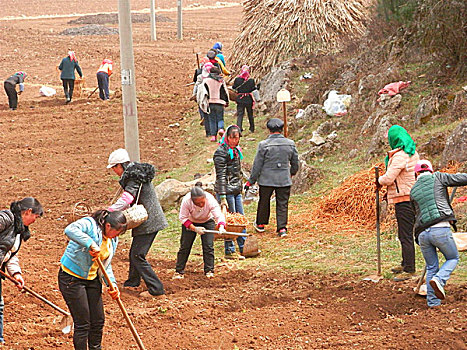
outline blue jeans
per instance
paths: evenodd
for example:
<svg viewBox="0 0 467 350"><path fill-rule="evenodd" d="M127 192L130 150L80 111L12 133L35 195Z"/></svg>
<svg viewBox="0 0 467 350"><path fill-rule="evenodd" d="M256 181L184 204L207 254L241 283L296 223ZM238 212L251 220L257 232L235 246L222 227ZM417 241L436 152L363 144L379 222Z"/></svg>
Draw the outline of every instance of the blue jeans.
<svg viewBox="0 0 467 350"><path fill-rule="evenodd" d="M229 212L236 213L244 214L242 193L237 195L226 195L226 198ZM225 240L224 243L225 250L225 254L230 254L235 252L235 243L231 240ZM243 249L246 238L244 237L239 237L236 239L239 249L240 253L243 253ZM220 196L216 193L217 200L220 201ZM246 232L246 228L245 230L242 232Z"/></svg>
<svg viewBox="0 0 467 350"><path fill-rule="evenodd" d="M219 130L224 128L224 106L220 104L209 104L210 112L208 116L209 124L209 128L210 136L216 136L218 131Z"/></svg>
<svg viewBox="0 0 467 350"><path fill-rule="evenodd" d="M441 304L441 300L436 297L432 288L428 282L434 277L437 277L443 286L444 287L451 274L457 265L459 258L458 250L449 227L431 227L421 232L418 238L420 244L420 248L424 257L426 263L427 273L426 279L427 285L427 303L429 307L437 306ZM439 262L437 252L437 247L446 259L445 263L439 269Z"/></svg>

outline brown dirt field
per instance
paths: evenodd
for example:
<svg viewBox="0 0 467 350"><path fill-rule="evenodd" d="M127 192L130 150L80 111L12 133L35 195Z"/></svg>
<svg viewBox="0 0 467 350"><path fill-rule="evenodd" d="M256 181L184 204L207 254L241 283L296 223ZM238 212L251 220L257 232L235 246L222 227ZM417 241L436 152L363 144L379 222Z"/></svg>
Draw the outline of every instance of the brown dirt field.
<svg viewBox="0 0 467 350"><path fill-rule="evenodd" d="M167 296L143 301L134 293L122 293L122 299L147 349L285 349L360 348L409 349L428 347L440 349L465 349L467 288L460 286L450 286L447 304L436 310L428 310L423 299L412 296L410 284L395 284L386 280L376 284L336 275L318 276L309 270L299 274L241 267L240 263L217 263L215 279L206 281L199 266L189 265L186 280L170 281L175 260L164 260L150 254L149 259L166 287ZM58 87L58 97L42 98L38 96L39 84L60 85L56 68L69 46L75 50L90 87L95 87L95 73L102 58L109 55L114 61L116 74L111 80L111 89L119 84L119 36L99 37L67 37L58 35L67 25L69 18L0 21L0 76L5 78L19 69L29 73L25 93L20 97L19 110L10 112L3 94L0 106L0 147L2 156L0 186L2 209L12 201L30 195L36 196L44 205L47 214L32 226L33 236L22 248L20 256L27 285L59 305L66 307L57 287L58 262L67 243L63 234L64 222L61 217L76 201L83 200L96 207L106 205L117 188L117 182L105 168L108 155L113 149L123 146L121 102L118 98L105 103L96 98L77 98L69 105L64 105L63 91ZM176 41L176 22L161 24L158 28L159 41L150 43L148 24L133 24L142 160L152 162L161 172L182 165L186 151L182 148L184 133L166 126L175 122L186 123L186 113L195 109L187 97L191 88L183 85L191 81L194 64L194 52L207 49L216 41L224 41L227 53L238 30L241 7L203 11L190 11L185 14L185 41ZM5 304L5 336L7 349L72 349L72 335L63 335L58 328L59 314L27 294L18 293L9 282L3 282ZM0 16L82 13L116 10L117 1L61 1L13 0L0 8ZM106 295L104 299L107 319L104 336L104 349L133 349L137 348L118 308ZM128 268L127 254L129 245L120 244L113 266L118 280L123 282ZM149 1L132 1L134 10L148 7ZM166 1L157 6L171 7L173 3ZM175 12L163 13L175 20Z"/></svg>

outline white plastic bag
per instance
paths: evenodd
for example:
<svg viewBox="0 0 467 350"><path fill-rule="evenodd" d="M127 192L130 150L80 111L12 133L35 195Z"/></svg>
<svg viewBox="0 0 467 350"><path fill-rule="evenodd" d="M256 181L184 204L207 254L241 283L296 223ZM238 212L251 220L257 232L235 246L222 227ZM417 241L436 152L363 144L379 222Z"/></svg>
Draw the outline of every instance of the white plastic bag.
<svg viewBox="0 0 467 350"><path fill-rule="evenodd" d="M55 95L56 94L56 90L50 87L45 86L41 86L40 90L39 91L40 95L43 96L50 97Z"/></svg>
<svg viewBox="0 0 467 350"><path fill-rule="evenodd" d="M256 102L260 102L261 100L261 99L260 95L259 90L256 89L252 91L252 93L253 97Z"/></svg>
<svg viewBox="0 0 467 350"><path fill-rule="evenodd" d="M339 95L337 91L333 90L329 92L328 97L324 103L323 109L324 109L326 113L330 116L341 116L346 114L349 106L351 102L351 95Z"/></svg>

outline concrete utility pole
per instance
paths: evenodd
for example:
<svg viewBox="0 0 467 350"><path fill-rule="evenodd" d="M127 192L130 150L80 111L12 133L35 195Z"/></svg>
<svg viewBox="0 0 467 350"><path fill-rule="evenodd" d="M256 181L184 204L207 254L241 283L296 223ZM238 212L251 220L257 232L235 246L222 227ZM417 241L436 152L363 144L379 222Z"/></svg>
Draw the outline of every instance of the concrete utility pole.
<svg viewBox="0 0 467 350"><path fill-rule="evenodd" d="M130 2L129 0L118 0L118 8L120 47L121 69L122 96L123 110L125 147L129 154L131 161L140 161L139 139L137 109L136 96L135 73L132 36L132 28Z"/></svg>
<svg viewBox="0 0 467 350"><path fill-rule="evenodd" d="M157 39L156 34L156 23L155 4L155 0L151 0L150 3L150 11L151 21L150 19L151 27L151 40L154 41Z"/></svg>
<svg viewBox="0 0 467 350"><path fill-rule="evenodd" d="M177 38L180 40L184 39L183 38L183 34L182 15L182 0L177 0Z"/></svg>

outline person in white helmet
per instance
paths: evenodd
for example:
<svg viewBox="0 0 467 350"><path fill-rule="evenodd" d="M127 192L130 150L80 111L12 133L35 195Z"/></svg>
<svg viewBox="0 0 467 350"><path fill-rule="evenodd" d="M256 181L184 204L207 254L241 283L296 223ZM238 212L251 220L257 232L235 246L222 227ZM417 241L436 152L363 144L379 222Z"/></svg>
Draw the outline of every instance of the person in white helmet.
<svg viewBox="0 0 467 350"><path fill-rule="evenodd" d="M124 210L135 204L138 198L138 204L142 204L148 213L148 219L137 227L132 229L132 241L129 254L130 261L129 274L128 278L124 283L124 287L135 288L139 287L142 279L143 279L148 289L140 294L142 296L156 296L165 294L163 285L147 260L146 256L158 232L169 226L156 194L152 181L155 175L155 169L153 165L146 163L131 162L128 153L125 149L118 149L110 154L107 168L112 169L120 178L119 183L123 190L122 194L117 201L108 208L111 211L120 210Z"/></svg>

